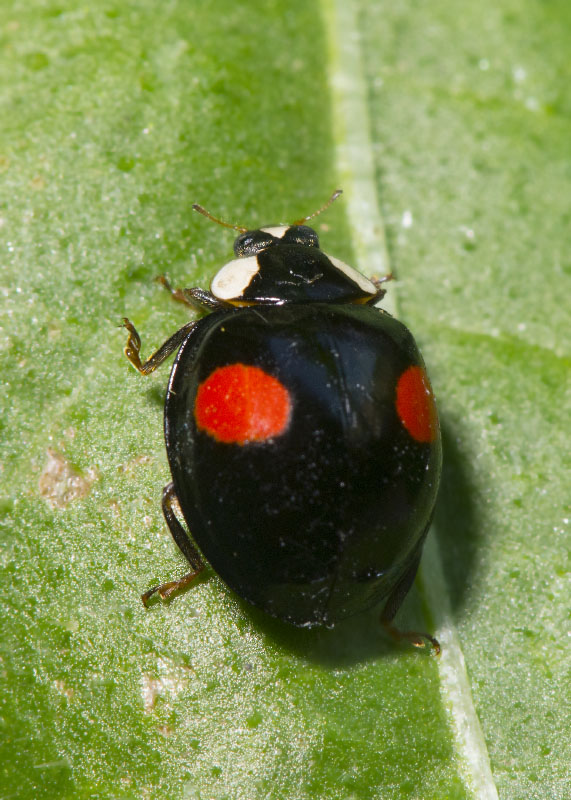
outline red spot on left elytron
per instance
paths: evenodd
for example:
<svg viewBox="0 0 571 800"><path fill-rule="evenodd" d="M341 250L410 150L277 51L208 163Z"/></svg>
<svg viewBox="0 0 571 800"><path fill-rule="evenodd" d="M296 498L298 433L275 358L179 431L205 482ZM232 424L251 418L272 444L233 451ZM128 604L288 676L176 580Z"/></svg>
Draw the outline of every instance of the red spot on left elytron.
<svg viewBox="0 0 571 800"><path fill-rule="evenodd" d="M396 392L396 409L401 422L413 438L420 442L430 442L436 439L438 432L438 418L434 398L428 377L424 369L418 366L411 366L402 373L397 383Z"/></svg>
<svg viewBox="0 0 571 800"><path fill-rule="evenodd" d="M242 444L264 441L282 434L287 428L291 413L291 404L289 392L280 381L259 368L238 363L216 369L199 387L196 397L194 412L198 428L204 431L220 442Z"/></svg>

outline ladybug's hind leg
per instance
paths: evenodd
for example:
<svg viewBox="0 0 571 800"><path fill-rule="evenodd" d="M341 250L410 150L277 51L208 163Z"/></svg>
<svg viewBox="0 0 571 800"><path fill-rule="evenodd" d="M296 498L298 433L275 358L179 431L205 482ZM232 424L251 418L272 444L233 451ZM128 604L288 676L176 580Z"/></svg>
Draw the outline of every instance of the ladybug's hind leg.
<svg viewBox="0 0 571 800"><path fill-rule="evenodd" d="M396 641L407 640L416 647L423 647L432 646L436 655L440 655L441 649L438 640L427 633L414 631L401 631L393 624L393 619L400 607L412 585L417 572L420 561L422 542L417 556L394 588L383 609L380 619L385 631Z"/></svg>
<svg viewBox="0 0 571 800"><path fill-rule="evenodd" d="M177 518L173 509L173 502L177 500L172 481L163 489L162 504L163 514L174 540L183 554L187 559L191 567L191 571L178 580L165 583L152 588L142 595L142 601L145 606L152 595L158 593L162 599L166 599L176 592L188 586L204 568L204 564L198 552L191 542L186 532Z"/></svg>

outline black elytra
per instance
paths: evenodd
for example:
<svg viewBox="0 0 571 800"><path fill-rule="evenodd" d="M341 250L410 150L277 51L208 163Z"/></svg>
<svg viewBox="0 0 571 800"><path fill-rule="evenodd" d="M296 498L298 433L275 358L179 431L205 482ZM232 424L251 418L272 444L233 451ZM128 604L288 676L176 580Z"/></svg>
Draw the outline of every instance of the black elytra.
<svg viewBox="0 0 571 800"><path fill-rule="evenodd" d="M421 355L409 329L375 304L386 294L379 281L372 281L321 250L316 232L303 224L240 231L235 243L236 258L216 273L210 292L200 289L171 290L175 299L211 313L177 331L146 363L139 360L140 339L130 320L123 320L129 334L125 355L140 372L147 375L177 348L165 402L165 439L172 480L163 492L163 509L170 531L192 568L184 579L154 587L142 597L145 603L156 590L163 598L190 582L207 560L221 579L241 597L271 615L297 626L330 625L382 602L381 620L393 634L399 635L391 622L414 579L436 500L441 470L441 439L434 400ZM427 634L401 633L417 645L427 638L438 652L438 643ZM192 538L177 518L176 500Z"/></svg>

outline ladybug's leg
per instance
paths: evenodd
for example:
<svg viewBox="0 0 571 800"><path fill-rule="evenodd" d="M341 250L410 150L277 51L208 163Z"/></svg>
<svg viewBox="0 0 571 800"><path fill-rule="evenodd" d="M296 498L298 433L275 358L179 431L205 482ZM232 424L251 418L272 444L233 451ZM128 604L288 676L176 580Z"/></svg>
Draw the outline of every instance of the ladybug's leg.
<svg viewBox="0 0 571 800"><path fill-rule="evenodd" d="M433 646L436 656L440 654L441 648L437 639L426 633L414 631L400 631L393 623L393 619L412 585L418 569L421 555L421 548L419 548L418 554L409 568L397 584L388 599L381 614L381 622L387 633L397 641L407 640L416 647L426 647L428 643Z"/></svg>
<svg viewBox="0 0 571 800"><path fill-rule="evenodd" d="M394 279L393 273L390 273L380 278L374 277L370 278L370 279L377 289L377 291L374 296L367 300L366 305L374 305L382 300L386 293L386 291L381 285L386 282Z"/></svg>
<svg viewBox="0 0 571 800"><path fill-rule="evenodd" d="M123 322L122 327L126 328L129 334L127 343L124 349L124 353L131 363L141 374L146 375L152 372L173 352L180 346L191 330L196 325L196 321L188 323L180 329L171 337L148 359L143 364L140 359L140 352L141 342L139 334L128 318L123 318Z"/></svg>
<svg viewBox="0 0 571 800"><path fill-rule="evenodd" d="M378 288L380 288L382 284L389 281L394 280L394 274L391 272L379 278L375 276L370 279L374 285Z"/></svg>
<svg viewBox="0 0 571 800"><path fill-rule="evenodd" d="M172 481L163 489L162 506L164 516L173 538L183 554L187 559L191 567L191 571L178 580L162 584L151 589L142 595L143 604L147 607L147 602L153 594L158 593L162 599L166 599L176 592L188 586L192 581L204 568L204 564L198 552L190 541L187 534L177 518L173 509L173 502L177 500Z"/></svg>
<svg viewBox="0 0 571 800"><path fill-rule="evenodd" d="M224 307L228 307L228 304L215 298L210 292L197 287L182 289L173 287L164 275L160 275L155 279L168 290L174 300L190 307L210 311Z"/></svg>

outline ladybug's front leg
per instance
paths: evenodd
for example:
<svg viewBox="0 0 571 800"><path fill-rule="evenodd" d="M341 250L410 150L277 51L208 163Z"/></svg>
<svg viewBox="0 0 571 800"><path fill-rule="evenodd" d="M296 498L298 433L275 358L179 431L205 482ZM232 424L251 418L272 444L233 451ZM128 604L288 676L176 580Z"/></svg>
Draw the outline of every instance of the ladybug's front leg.
<svg viewBox="0 0 571 800"><path fill-rule="evenodd" d="M173 538L181 551L188 561L191 567L191 571L178 580L165 583L154 587L142 595L142 602L146 607L149 598L157 592L162 599L166 599L176 592L188 586L204 568L204 564L200 555L189 539L187 534L177 518L173 509L173 503L177 500L172 481L163 489L162 506L164 516Z"/></svg>
<svg viewBox="0 0 571 800"><path fill-rule="evenodd" d="M370 279L377 289L376 294L368 300L366 304L373 306L382 300L386 293L386 291L382 285L386 282L395 279L392 272L388 274L379 278L375 276Z"/></svg>
<svg viewBox="0 0 571 800"><path fill-rule="evenodd" d="M173 352L180 346L191 330L196 325L196 321L188 323L180 329L171 337L148 359L142 364L140 357L141 340L137 331L128 318L123 318L123 322L122 327L126 328L129 334L127 343L124 349L124 353L131 363L141 374L146 375L152 372Z"/></svg>
<svg viewBox="0 0 571 800"><path fill-rule="evenodd" d="M203 311L210 311L222 308L227 308L228 304L218 299L210 292L197 287L191 288L173 288L169 281L164 275L160 275L156 279L171 295L172 299L192 308L197 308Z"/></svg>

